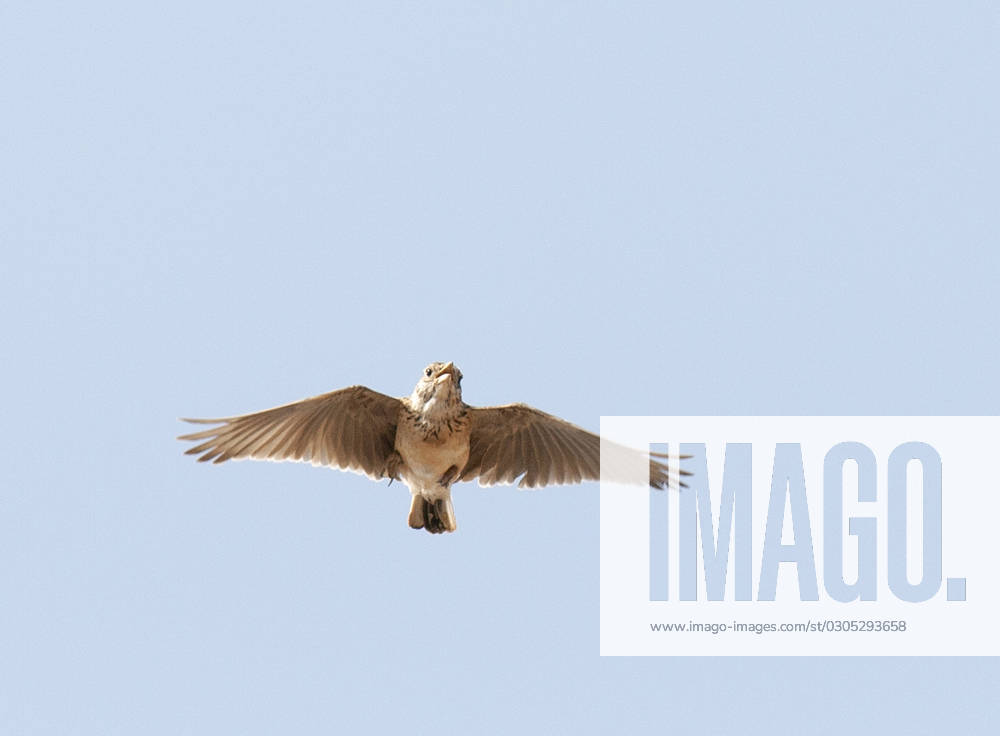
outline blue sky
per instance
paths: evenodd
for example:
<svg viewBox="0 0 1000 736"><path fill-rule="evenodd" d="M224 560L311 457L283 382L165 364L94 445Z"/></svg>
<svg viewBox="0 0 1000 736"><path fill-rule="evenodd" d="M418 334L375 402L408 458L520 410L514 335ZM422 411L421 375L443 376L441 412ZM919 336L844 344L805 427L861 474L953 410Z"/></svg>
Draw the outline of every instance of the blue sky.
<svg viewBox="0 0 1000 736"><path fill-rule="evenodd" d="M818 733L951 730L979 734L996 721L1000 667L988 659L599 659L598 652L598 490L596 484L530 492L457 486L458 534L435 537L406 528L406 489L298 464L238 463L206 468L182 456L177 417L245 413L355 383L407 395L427 361L454 360L464 370L465 399L479 405L523 400L596 431L601 414L998 414L997 326L1000 15L986 0L946 5L900 3L618 4L526 3L5 3L0 11L0 243L0 298L6 387L0 515L0 729L5 733L324 733L348 727L374 732L686 731L751 733L796 728Z"/></svg>

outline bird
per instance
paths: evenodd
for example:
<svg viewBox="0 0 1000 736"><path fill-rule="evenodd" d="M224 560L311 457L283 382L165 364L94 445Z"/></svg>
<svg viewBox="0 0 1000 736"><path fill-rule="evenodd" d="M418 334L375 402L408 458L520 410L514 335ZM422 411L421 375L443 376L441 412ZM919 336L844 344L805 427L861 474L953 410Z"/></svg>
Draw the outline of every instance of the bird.
<svg viewBox="0 0 1000 736"><path fill-rule="evenodd" d="M481 486L518 483L520 489L601 479L601 437L559 418L522 403L483 407L472 406L462 401L462 373L453 362L433 362L424 369L410 396L397 398L357 385L254 413L217 419L182 419L189 423L217 425L208 429L179 436L179 440L200 442L185 452L202 462L247 459L308 462L361 473L375 480L401 480L411 492L408 526L435 534L457 531L457 522L450 491L453 483L477 479ZM649 453L648 485L653 488L686 487L682 477L692 473L680 468L675 472L662 462L664 453ZM619 450L619 465L635 460L635 451L605 442L605 461L609 446Z"/></svg>

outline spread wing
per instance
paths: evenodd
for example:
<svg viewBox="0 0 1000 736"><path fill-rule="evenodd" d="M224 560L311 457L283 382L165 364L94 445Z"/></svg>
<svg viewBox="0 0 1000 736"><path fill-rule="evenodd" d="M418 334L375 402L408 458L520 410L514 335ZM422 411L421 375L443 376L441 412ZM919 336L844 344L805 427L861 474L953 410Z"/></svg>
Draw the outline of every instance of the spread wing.
<svg viewBox="0 0 1000 736"><path fill-rule="evenodd" d="M249 415L218 419L185 419L191 423L221 425L198 432L184 435L177 439L202 442L185 453L199 456L200 463L211 460L216 463L242 458L300 461L352 470L379 479L394 474L385 466L394 452L396 428L401 401L361 386L354 386Z"/></svg>
<svg viewBox="0 0 1000 736"><path fill-rule="evenodd" d="M530 488L600 479L601 437L558 418L522 403L496 407L470 408L470 456L459 480L470 480L478 476L480 485L510 484L521 478L518 488ZM691 474L684 470L673 471L655 458L666 456L660 453L650 453L650 486L660 489L669 486L687 486L677 476ZM630 467L628 463L639 452L605 442L606 461L609 450L618 467Z"/></svg>

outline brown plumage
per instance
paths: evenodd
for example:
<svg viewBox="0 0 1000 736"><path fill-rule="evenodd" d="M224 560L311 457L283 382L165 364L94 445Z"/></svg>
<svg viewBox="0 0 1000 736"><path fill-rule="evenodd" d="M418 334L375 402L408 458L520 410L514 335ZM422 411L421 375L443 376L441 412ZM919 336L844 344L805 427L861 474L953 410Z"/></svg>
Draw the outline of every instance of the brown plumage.
<svg viewBox="0 0 1000 736"><path fill-rule="evenodd" d="M252 414L218 419L186 419L193 423L218 425L202 431L184 435L178 439L201 442L185 452L216 463L243 458L310 462L362 473L373 479L401 479L412 492L409 526L437 533L457 529L450 491L453 482L477 479L482 486L516 483L523 489L600 479L601 445L599 436L544 412L522 404L491 407L471 407L461 399L461 372L451 363L431 363L409 397L394 398L358 385ZM662 454L650 453L649 484L656 489L685 484L680 479L688 471L674 471L661 462ZM605 443L605 459L625 468L637 452Z"/></svg>

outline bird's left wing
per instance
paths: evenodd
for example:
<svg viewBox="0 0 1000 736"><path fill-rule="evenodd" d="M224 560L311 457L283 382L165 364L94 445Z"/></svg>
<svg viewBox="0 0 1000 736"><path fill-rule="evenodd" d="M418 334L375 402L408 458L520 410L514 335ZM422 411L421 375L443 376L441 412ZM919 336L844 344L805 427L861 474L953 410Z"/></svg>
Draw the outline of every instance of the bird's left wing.
<svg viewBox="0 0 1000 736"><path fill-rule="evenodd" d="M518 488L530 488L600 479L601 447L600 437L566 421L524 404L512 404L498 407L470 407L470 454L459 480L470 480L478 477L480 485L510 484L521 478ZM666 456L660 453L650 453L649 482L651 487L686 486L677 476L691 474L685 470L674 471L656 459ZM631 459L639 452L608 443L605 450L612 449L617 468L629 468Z"/></svg>
<svg viewBox="0 0 1000 736"><path fill-rule="evenodd" d="M199 460L220 463L230 459L246 458L311 462L355 471L376 479L391 476L386 466L394 451L395 435L401 400L374 391L363 386L354 386L256 413L220 419L186 419L193 423L222 425L199 432L183 435L177 439L204 442L188 450L186 454L200 455Z"/></svg>

